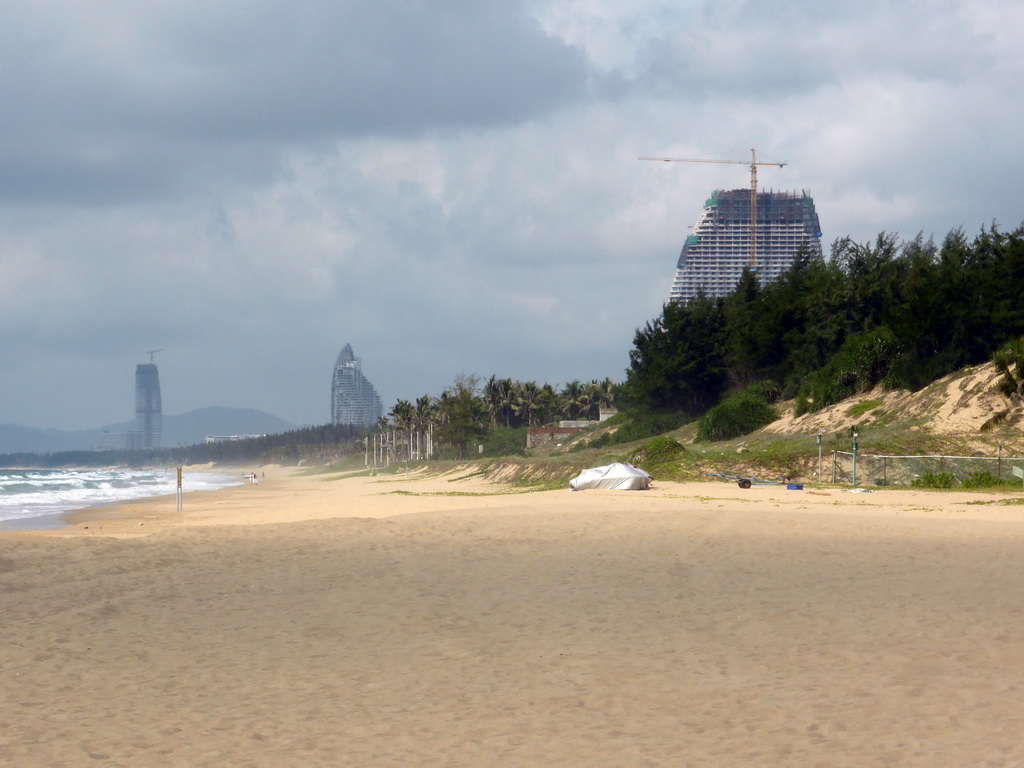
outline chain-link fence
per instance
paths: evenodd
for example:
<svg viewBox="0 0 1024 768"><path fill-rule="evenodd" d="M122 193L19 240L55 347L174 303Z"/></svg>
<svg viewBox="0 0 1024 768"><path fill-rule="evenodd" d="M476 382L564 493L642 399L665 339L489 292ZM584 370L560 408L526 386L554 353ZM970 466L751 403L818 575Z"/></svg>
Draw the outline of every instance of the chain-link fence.
<svg viewBox="0 0 1024 768"><path fill-rule="evenodd" d="M994 478L996 482L1017 483L1024 485L1024 457L910 456L879 455L860 452L832 451L831 466L823 468L824 479L840 484L891 486L910 486L918 478L943 474L951 475L959 485L992 484L984 481Z"/></svg>

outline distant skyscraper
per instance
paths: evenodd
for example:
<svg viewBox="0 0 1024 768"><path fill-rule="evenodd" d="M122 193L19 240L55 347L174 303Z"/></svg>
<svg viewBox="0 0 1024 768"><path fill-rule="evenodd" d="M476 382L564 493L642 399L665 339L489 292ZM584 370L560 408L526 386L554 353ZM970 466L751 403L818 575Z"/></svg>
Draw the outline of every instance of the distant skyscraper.
<svg viewBox="0 0 1024 768"><path fill-rule="evenodd" d="M704 210L682 248L670 294L670 301L685 302L697 296L700 291L711 297L725 296L735 289L744 268L750 263L751 190L747 189L716 190L706 202ZM759 192L757 196L756 257L756 271L762 285L774 280L791 266L798 251L803 247L818 259L822 257L820 225L813 201L806 191L799 192Z"/></svg>
<svg viewBox="0 0 1024 768"><path fill-rule="evenodd" d="M384 414L381 400L373 386L360 371L360 361L356 358L350 345L346 344L339 355L333 372L331 394L331 419L333 424L347 425L367 427L375 425Z"/></svg>
<svg viewBox="0 0 1024 768"><path fill-rule="evenodd" d="M157 365L151 364L137 364L135 380L136 384L135 428L128 436L128 447L138 449L151 449L160 447L162 424L162 402Z"/></svg>

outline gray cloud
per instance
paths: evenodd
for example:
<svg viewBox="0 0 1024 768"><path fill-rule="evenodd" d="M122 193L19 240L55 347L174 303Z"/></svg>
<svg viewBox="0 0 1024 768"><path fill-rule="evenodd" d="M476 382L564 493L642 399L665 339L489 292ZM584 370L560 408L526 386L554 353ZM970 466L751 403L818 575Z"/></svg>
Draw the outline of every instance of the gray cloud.
<svg viewBox="0 0 1024 768"><path fill-rule="evenodd" d="M989 30L974 26L969 3L945 3L945 12L936 12L935 3L863 3L834 6L813 2L774 5L759 3L709 3L698 23L688 22L651 41L646 72L638 79L654 92L709 99L739 97L757 106L784 97L829 88L845 82L900 76L919 82L964 83L992 68L998 57Z"/></svg>
<svg viewBox="0 0 1024 768"><path fill-rule="evenodd" d="M516 3L323 2L308 0L288 4L264 1L251 3L146 5L126 7L118 18L83 18L81 10L45 19L34 5L12 2L0 15L5 45L0 50L0 98L12 107L0 128L0 197L15 201L109 202L177 192L193 187L198 179L256 180L272 172L281 147L332 142L338 137L372 135L412 137L439 130L492 128L539 116L586 96L588 75L580 53L551 38Z"/></svg>
<svg viewBox="0 0 1024 768"><path fill-rule="evenodd" d="M866 241L881 231L942 235L960 225L970 234L994 219L1011 228L1022 219L1015 185L1022 169L1015 132L1024 108L1013 99L1024 65L1017 43L1024 24L1018 2L859 3L831 9L826 19L813 2L773 8L755 3L582 0L517 2L247 3L154 2L101 9L67 1L42 5L24 0L0 8L0 96L9 107L0 130L0 421L84 428L131 417L133 367L156 347L168 413L217 404L261 408L300 424L327 420L329 370L341 345L350 341L386 402L440 392L459 372L556 382L623 375L634 330L658 313L667 294L680 245L711 189L746 186L745 167L639 163L641 153L746 158L750 147L790 165L761 174L766 187L810 189L815 198L827 241L847 234Z"/></svg>

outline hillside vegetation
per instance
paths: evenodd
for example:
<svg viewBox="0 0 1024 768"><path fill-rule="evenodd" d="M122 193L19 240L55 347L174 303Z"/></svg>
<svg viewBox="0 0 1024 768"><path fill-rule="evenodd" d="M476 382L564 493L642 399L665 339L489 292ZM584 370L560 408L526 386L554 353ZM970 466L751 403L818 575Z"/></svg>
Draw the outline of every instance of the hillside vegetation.
<svg viewBox="0 0 1024 768"><path fill-rule="evenodd" d="M794 399L797 413L814 412L877 386L915 391L963 367L988 362L1004 343L1024 334L1024 229L1003 233L993 227L969 241L960 230L949 233L940 246L920 237L904 243L893 235L881 234L874 243L858 244L846 238L835 243L828 261L800 253L791 269L771 284L761 286L754 272L746 271L735 291L726 298L700 297L687 304L667 304L661 315L636 332L624 394L625 403L636 412L675 412L695 419L733 393L760 382L771 382L783 399Z"/></svg>

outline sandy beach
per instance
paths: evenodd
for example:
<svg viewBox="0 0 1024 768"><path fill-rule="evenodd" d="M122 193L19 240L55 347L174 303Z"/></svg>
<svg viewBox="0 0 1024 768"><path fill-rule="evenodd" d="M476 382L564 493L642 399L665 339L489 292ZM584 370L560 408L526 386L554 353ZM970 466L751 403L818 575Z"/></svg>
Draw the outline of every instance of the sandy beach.
<svg viewBox="0 0 1024 768"><path fill-rule="evenodd" d="M181 514L172 497L77 513L67 530L0 533L0 718L0 764L17 767L66 766L183 767L308 766L1021 766L1024 757L1024 493L857 492L834 489L739 488L729 482L657 483L650 491L514 492L462 471L442 476L344 477L265 467L261 484L185 496Z"/></svg>

